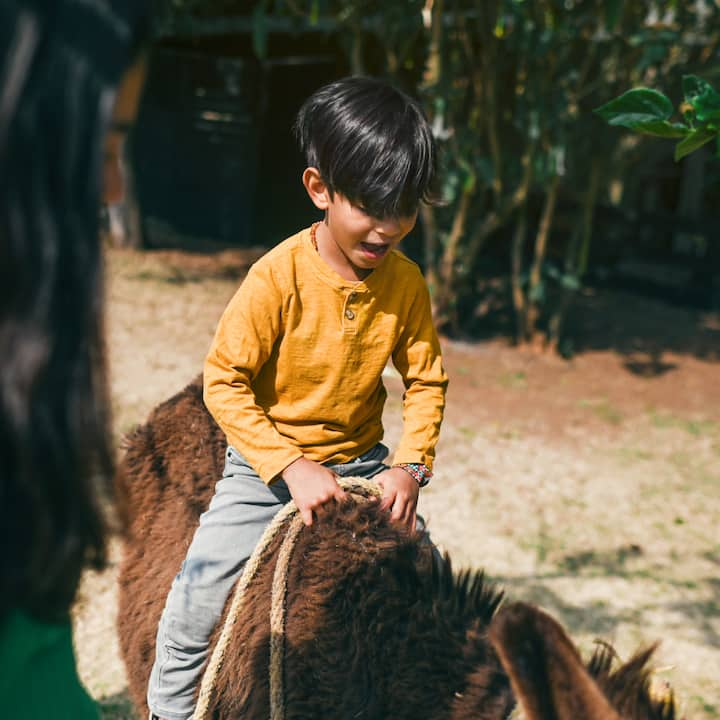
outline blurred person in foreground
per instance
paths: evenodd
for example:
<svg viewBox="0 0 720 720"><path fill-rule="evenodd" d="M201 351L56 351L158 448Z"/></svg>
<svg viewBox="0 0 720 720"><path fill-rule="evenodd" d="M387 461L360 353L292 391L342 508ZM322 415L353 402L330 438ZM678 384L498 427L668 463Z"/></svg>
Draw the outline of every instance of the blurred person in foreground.
<svg viewBox="0 0 720 720"><path fill-rule="evenodd" d="M106 132L110 129L117 90L147 35L147 3L141 0L0 0L0 514L0 716L14 720L36 719L81 720L98 717L98 709L79 682L73 652L70 613L83 569L104 567L107 558L108 504L113 466L103 341L101 250L97 233Z"/></svg>

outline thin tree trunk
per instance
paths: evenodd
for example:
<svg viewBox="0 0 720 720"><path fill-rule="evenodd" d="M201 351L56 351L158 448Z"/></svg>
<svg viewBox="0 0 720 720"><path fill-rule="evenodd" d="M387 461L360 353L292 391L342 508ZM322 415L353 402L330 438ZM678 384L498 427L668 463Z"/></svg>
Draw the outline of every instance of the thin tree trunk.
<svg viewBox="0 0 720 720"><path fill-rule="evenodd" d="M523 175L520 182L511 196L497 209L488 213L469 239L465 254L465 266L470 268L474 266L477 257L487 238L504 224L510 216L526 203L533 175L533 161L536 144L531 141L524 152L521 162L523 169Z"/></svg>
<svg viewBox="0 0 720 720"><path fill-rule="evenodd" d="M464 188L454 216L453 223L439 267L439 282L436 305L437 320L438 326L458 324L452 318L451 308L455 305L457 299L456 276L457 256L461 241L464 235L467 218L472 199L475 193L476 184L472 182L467 184ZM457 327L451 328L456 331Z"/></svg>
<svg viewBox="0 0 720 720"><path fill-rule="evenodd" d="M556 172L553 176L547 191L540 224L536 237L534 255L529 278L528 293L528 306L526 332L528 341L532 343L536 341L537 325L540 314L540 302L539 295L542 278L542 267L545 259L550 231L553 222L559 185L560 177Z"/></svg>
<svg viewBox="0 0 720 720"><path fill-rule="evenodd" d="M602 160L596 156L592 161L590 179L586 195L583 209L581 245L575 263L577 274L580 279L584 276L587 271L589 259L589 253L592 239L594 215L597 202L597 198L600 188L600 184L602 173Z"/></svg>
<svg viewBox="0 0 720 720"><path fill-rule="evenodd" d="M521 344L525 341L527 306L526 298L522 286L521 277L523 264L524 250L527 232L527 209L525 203L520 209L518 220L514 231L511 252L511 277L513 306L515 314L516 330L516 343Z"/></svg>
<svg viewBox="0 0 720 720"><path fill-rule="evenodd" d="M593 232L593 223L602 172L602 161L600 157L594 156L591 162L590 178L581 209L579 241L577 237L568 245L565 262L565 274L570 275L575 275L579 284L587 270L589 253ZM558 353L567 314L578 288L573 287L565 283L562 288L560 299L549 321L547 349L551 352Z"/></svg>
<svg viewBox="0 0 720 720"><path fill-rule="evenodd" d="M428 51L428 56L423 79L423 84L428 88L436 85L440 82L442 75L442 68L443 10L444 0L433 0L431 10L430 39Z"/></svg>
<svg viewBox="0 0 720 720"><path fill-rule="evenodd" d="M426 281L430 290L431 296L434 300L438 288L437 255L437 225L434 207L422 203L420 211L422 219L423 241L423 262Z"/></svg>

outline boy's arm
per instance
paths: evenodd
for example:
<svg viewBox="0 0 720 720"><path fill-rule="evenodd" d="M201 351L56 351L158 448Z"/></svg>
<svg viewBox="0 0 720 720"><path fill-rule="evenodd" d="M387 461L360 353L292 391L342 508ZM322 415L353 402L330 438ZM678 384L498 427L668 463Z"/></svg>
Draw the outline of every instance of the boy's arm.
<svg viewBox="0 0 720 720"><path fill-rule="evenodd" d="M442 365L439 342L433 325L428 288L423 281L407 315L407 321L393 352L393 364L401 374L405 387L403 402L403 433L393 461L393 467L375 477L383 489L382 507L390 510L392 519L406 524L414 530L415 525L419 483L408 470L397 466L405 464L419 464L431 469L444 409L446 388L448 380Z"/></svg>
<svg viewBox="0 0 720 720"><path fill-rule="evenodd" d="M333 498L340 500L346 497L331 470L304 457L299 449L279 433L263 409L257 404L252 382L268 359L281 330L284 295L272 278L272 271L266 266L254 266L224 312L206 360L204 372L204 399L209 410L227 436L229 442L241 452L267 484L280 475L284 479L306 525L312 525L314 510Z"/></svg>
<svg viewBox="0 0 720 720"><path fill-rule="evenodd" d="M406 324L392 353L393 364L402 377L405 388L403 400L403 431L392 465L407 464L424 464L431 470L434 461L436 445L443 416L448 379L443 367L439 342L433 323L429 292L423 280L408 312Z"/></svg>
<svg viewBox="0 0 720 720"><path fill-rule="evenodd" d="M282 309L284 300L268 266L253 267L222 315L204 366L204 399L207 407L226 435L229 442L243 454L265 482L269 483L290 464L302 456L300 450L279 433L263 409L257 403L252 387L252 382L269 357L281 329Z"/></svg>

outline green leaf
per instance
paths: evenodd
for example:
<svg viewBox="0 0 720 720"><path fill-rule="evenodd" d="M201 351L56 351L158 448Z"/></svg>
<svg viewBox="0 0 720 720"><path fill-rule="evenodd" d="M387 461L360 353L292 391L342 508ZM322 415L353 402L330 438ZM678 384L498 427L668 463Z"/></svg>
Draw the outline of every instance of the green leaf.
<svg viewBox="0 0 720 720"><path fill-rule="evenodd" d="M605 0L605 26L607 31L612 32L616 27L623 10L624 0Z"/></svg>
<svg viewBox="0 0 720 720"><path fill-rule="evenodd" d="M638 123L630 127L635 131L645 134L662 137L671 138L677 138L686 137L692 129L683 123L671 123L664 120L662 121L653 121L645 123Z"/></svg>
<svg viewBox="0 0 720 720"><path fill-rule="evenodd" d="M693 104L695 99L710 95L718 95L711 84L702 78L694 75L685 75L682 79L682 87L685 99L688 103Z"/></svg>
<svg viewBox="0 0 720 720"><path fill-rule="evenodd" d="M492 162L488 157L481 156L475 161L475 166L480 179L485 185L491 185L495 178L495 170Z"/></svg>
<svg viewBox="0 0 720 720"><path fill-rule="evenodd" d="M468 193L474 193L476 186L476 177L475 173L471 171L467 176L463 184L463 192Z"/></svg>
<svg viewBox="0 0 720 720"><path fill-rule="evenodd" d="M720 95L708 82L703 79L693 75L685 75L683 79L682 83L685 100L695 111L695 115L698 120L702 122L713 120L720 119Z"/></svg>
<svg viewBox="0 0 720 720"><path fill-rule="evenodd" d="M682 141L675 147L674 158L676 162L713 139L716 135L715 131L711 131L704 128L700 128L693 131Z"/></svg>
<svg viewBox="0 0 720 720"><path fill-rule="evenodd" d="M647 88L636 88L626 92L593 111L611 125L627 127L634 130L639 126L647 126L651 123L668 120L673 112L673 106L671 102L663 93Z"/></svg>
<svg viewBox="0 0 720 720"><path fill-rule="evenodd" d="M577 291L581 289L582 285L579 277L576 274L566 273L561 276L560 281L561 286L566 289L572 291Z"/></svg>

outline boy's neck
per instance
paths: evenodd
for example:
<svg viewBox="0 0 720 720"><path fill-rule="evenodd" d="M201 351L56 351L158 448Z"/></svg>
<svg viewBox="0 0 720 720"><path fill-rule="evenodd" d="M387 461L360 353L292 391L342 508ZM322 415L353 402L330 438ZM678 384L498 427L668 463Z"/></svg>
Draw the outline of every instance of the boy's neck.
<svg viewBox="0 0 720 720"><path fill-rule="evenodd" d="M311 233L313 244L321 259L333 270L345 280L352 282L360 282L366 279L372 272L373 268L361 268L352 263L332 237L330 230L325 222L317 222L312 226Z"/></svg>

